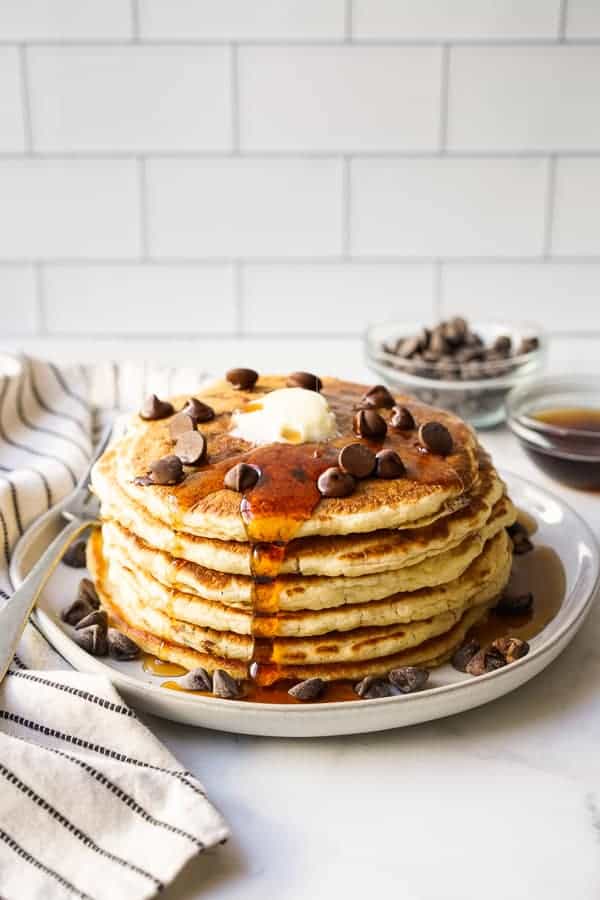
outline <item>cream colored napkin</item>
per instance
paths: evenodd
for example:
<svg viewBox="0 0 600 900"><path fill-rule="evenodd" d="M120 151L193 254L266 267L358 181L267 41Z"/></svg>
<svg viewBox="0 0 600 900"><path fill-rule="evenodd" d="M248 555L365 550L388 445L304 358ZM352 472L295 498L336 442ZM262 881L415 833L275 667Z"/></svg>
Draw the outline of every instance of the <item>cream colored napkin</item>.
<svg viewBox="0 0 600 900"><path fill-rule="evenodd" d="M150 733L105 678L74 672L52 649L31 623L22 638L13 666L0 686L0 897L4 900L53 900L72 897L96 900L139 900L156 895L194 855L228 838L227 825L207 799L201 783L181 766ZM15 366L15 373L1 376L0 399L0 604L10 601L9 562L14 545L30 523L71 490L88 464L94 439L103 419L124 408L136 408L150 390L162 394L191 391L203 378L197 371L151 370L139 366L59 367L24 357Z"/></svg>

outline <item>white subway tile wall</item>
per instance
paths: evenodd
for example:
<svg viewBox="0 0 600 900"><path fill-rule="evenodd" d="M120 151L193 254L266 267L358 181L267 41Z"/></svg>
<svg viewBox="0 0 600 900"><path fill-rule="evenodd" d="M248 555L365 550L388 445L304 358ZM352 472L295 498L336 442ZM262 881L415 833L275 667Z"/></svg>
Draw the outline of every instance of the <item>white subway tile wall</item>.
<svg viewBox="0 0 600 900"><path fill-rule="evenodd" d="M0 21L0 334L78 339L87 334L130 340L136 337L328 335L360 334L369 320L395 317L424 321L452 312L483 318L505 317L540 320L549 331L600 331L600 0L262 0L1 0Z"/></svg>

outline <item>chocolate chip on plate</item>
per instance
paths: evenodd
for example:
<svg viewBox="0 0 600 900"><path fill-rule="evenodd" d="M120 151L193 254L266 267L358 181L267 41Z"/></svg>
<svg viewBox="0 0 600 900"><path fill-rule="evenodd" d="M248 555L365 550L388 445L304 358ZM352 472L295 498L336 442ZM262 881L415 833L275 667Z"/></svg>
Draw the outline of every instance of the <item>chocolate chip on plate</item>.
<svg viewBox="0 0 600 900"><path fill-rule="evenodd" d="M317 677L313 677L300 682L288 690L288 694L300 701L312 701L317 699L322 693L326 683L321 679Z"/></svg>
<svg viewBox="0 0 600 900"><path fill-rule="evenodd" d="M137 644L126 635L114 628L109 628L107 632L108 653L113 658L119 661L126 661L135 659L139 657L141 651Z"/></svg>
<svg viewBox="0 0 600 900"><path fill-rule="evenodd" d="M534 548L529 536L527 529L520 522L516 521L511 525L507 527L507 531L511 539L513 546L513 551L515 555L521 555L532 551Z"/></svg>
<svg viewBox="0 0 600 900"><path fill-rule="evenodd" d="M181 412L187 415L193 420L196 425L210 421L215 418L215 413L213 408L194 397L191 397Z"/></svg>
<svg viewBox="0 0 600 900"><path fill-rule="evenodd" d="M234 388L241 390L249 390L253 388L258 378L258 373L254 370L246 368L235 368L230 370L226 374L226 378L228 382L232 384Z"/></svg>
<svg viewBox="0 0 600 900"><path fill-rule="evenodd" d="M375 699L397 695L398 689L385 679L380 677L371 675L364 678L354 686L355 693L363 699Z"/></svg>
<svg viewBox="0 0 600 900"><path fill-rule="evenodd" d="M153 484L162 485L175 485L181 482L184 477L183 465L178 456L172 454L161 458L151 463L150 468L149 476Z"/></svg>
<svg viewBox="0 0 600 900"><path fill-rule="evenodd" d="M237 464L227 471L224 477L224 486L229 489L234 491L241 492L251 489L258 481L260 477L260 471L258 467L242 462Z"/></svg>
<svg viewBox="0 0 600 900"><path fill-rule="evenodd" d="M385 449L380 451L376 455L376 474L378 478L389 479L401 478L407 473L403 462L397 452L391 449Z"/></svg>
<svg viewBox="0 0 600 900"><path fill-rule="evenodd" d="M413 415L406 406L393 406L392 415L389 423L393 428L404 431L409 431L414 429L416 425Z"/></svg>
<svg viewBox="0 0 600 900"><path fill-rule="evenodd" d="M196 424L194 419L188 414L182 411L176 414L171 420L169 424L169 432L172 439L176 441L181 435L195 430Z"/></svg>
<svg viewBox="0 0 600 900"><path fill-rule="evenodd" d="M317 392L320 392L322 388L322 383L320 378L312 373L302 371L298 371L290 374L287 380L287 387L297 387Z"/></svg>
<svg viewBox="0 0 600 900"><path fill-rule="evenodd" d="M319 491L323 497L330 498L339 498L348 496L354 492L356 482L353 476L343 471L337 467L330 467L323 472L318 478L317 485Z"/></svg>
<svg viewBox="0 0 600 900"><path fill-rule="evenodd" d="M496 639L491 645L502 654L506 660L507 665L523 657L528 654L530 647L527 641L511 636L504 636Z"/></svg>
<svg viewBox="0 0 600 900"><path fill-rule="evenodd" d="M395 399L385 385L378 384L369 389L363 396L360 401L361 405L370 408L392 408L395 403Z"/></svg>
<svg viewBox="0 0 600 900"><path fill-rule="evenodd" d="M74 635L74 639L77 644L89 654L98 657L107 655L108 649L106 630L99 625L93 625L78 632Z"/></svg>
<svg viewBox="0 0 600 900"><path fill-rule="evenodd" d="M429 671L423 668L412 666L404 666L391 670L387 676L392 685L399 689L401 693L406 694L421 690L425 685L429 678Z"/></svg>
<svg viewBox="0 0 600 900"><path fill-rule="evenodd" d="M87 615L75 624L76 631L94 625L98 625L106 630L108 626L108 616L105 610L99 609L100 610L95 610Z"/></svg>
<svg viewBox="0 0 600 900"><path fill-rule="evenodd" d="M370 476L375 471L376 459L375 454L366 446L358 442L353 442L342 448L338 456L338 464L340 469L346 473L360 479Z"/></svg>
<svg viewBox="0 0 600 900"><path fill-rule="evenodd" d="M93 582L88 578L82 578L78 587L78 598L85 599L93 609L100 609L100 600Z"/></svg>
<svg viewBox="0 0 600 900"><path fill-rule="evenodd" d="M492 350L500 352L498 353L505 355L509 354L512 348L512 341L510 336L506 335L499 335L495 340L492 346Z"/></svg>
<svg viewBox="0 0 600 900"><path fill-rule="evenodd" d="M174 455L180 459L183 464L193 466L201 465L205 461L206 457L207 442L203 434L197 431L188 431L180 435L174 448Z"/></svg>
<svg viewBox="0 0 600 900"><path fill-rule="evenodd" d="M467 666L475 655L479 652L481 648L479 642L475 640L469 640L456 650L451 659L452 666L459 671L463 672L467 672Z"/></svg>
<svg viewBox="0 0 600 900"><path fill-rule="evenodd" d="M357 411L353 419L353 429L356 434L362 437L370 439L383 439L387 432L387 425L384 419L374 410L368 409Z"/></svg>
<svg viewBox="0 0 600 900"><path fill-rule="evenodd" d="M536 336L522 339L517 351L517 355L524 355L532 352L539 349L539 340Z"/></svg>
<svg viewBox="0 0 600 900"><path fill-rule="evenodd" d="M449 431L443 424L436 421L431 421L421 424L418 433L418 438L421 444L428 450L433 453L444 456L448 455L452 451L453 443L452 437Z"/></svg>
<svg viewBox="0 0 600 900"><path fill-rule="evenodd" d="M173 414L174 410L172 404L167 401L160 400L155 394L151 394L145 401L139 414L142 419L149 420L156 420L168 417Z"/></svg>
<svg viewBox="0 0 600 900"><path fill-rule="evenodd" d="M506 658L496 648L490 647L477 652L466 665L465 671L469 674L477 676L493 671L506 665Z"/></svg>
<svg viewBox="0 0 600 900"><path fill-rule="evenodd" d="M532 610L534 597L530 591L522 594L503 594L495 608L495 612L499 615L521 615L529 613Z"/></svg>
<svg viewBox="0 0 600 900"><path fill-rule="evenodd" d="M180 686L187 690L198 691L212 692L213 687L211 675L201 666L187 672L179 682Z"/></svg>
<svg viewBox="0 0 600 900"><path fill-rule="evenodd" d="M215 696L226 699L233 699L238 698L241 694L241 690L237 681L227 672L221 669L217 669L213 675L213 685L212 689Z"/></svg>
<svg viewBox="0 0 600 900"><path fill-rule="evenodd" d="M66 623L72 626L76 626L78 622L87 617L95 610L86 598L79 596L61 612L61 619Z"/></svg>
<svg viewBox="0 0 600 900"><path fill-rule="evenodd" d="M66 565L72 568L85 568L86 564L86 540L77 540L72 543L65 552L62 558L62 562Z"/></svg>

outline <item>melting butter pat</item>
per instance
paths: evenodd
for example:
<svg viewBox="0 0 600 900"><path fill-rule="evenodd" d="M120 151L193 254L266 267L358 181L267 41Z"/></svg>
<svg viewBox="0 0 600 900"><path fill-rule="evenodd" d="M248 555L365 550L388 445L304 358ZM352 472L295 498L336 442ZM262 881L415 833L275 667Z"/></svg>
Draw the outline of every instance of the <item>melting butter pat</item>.
<svg viewBox="0 0 600 900"><path fill-rule="evenodd" d="M337 429L335 417L326 399L319 393L301 388L283 388L271 392L233 413L233 425L232 434L252 443L259 444L282 442L295 444L322 441L337 435Z"/></svg>

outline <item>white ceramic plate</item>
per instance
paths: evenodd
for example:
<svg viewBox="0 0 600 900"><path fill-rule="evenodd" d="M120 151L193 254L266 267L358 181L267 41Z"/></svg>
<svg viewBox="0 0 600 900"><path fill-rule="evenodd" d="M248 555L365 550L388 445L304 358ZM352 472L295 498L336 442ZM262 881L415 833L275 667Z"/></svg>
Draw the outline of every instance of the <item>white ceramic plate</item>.
<svg viewBox="0 0 600 900"><path fill-rule="evenodd" d="M457 672L448 664L432 672L429 689L411 695L373 700L300 705L258 704L178 693L159 687L164 678L144 672L140 662L119 663L89 656L74 643L67 627L60 621L59 611L75 593L82 571L59 565L44 591L34 615L38 626L57 651L76 669L109 676L124 698L134 706L167 719L223 731L265 736L308 737L368 732L410 725L454 714L488 702L513 690L539 673L563 650L581 626L596 594L600 574L599 552L594 538L588 527L571 508L553 495L513 474L504 473L511 497L517 505L536 519L539 527L535 537L536 543L549 545L559 554L566 572L567 592L559 613L531 643L530 653L521 660L497 671L476 678ZM36 523L26 534L16 549L11 569L13 583L17 586L60 527L60 520L55 512Z"/></svg>

